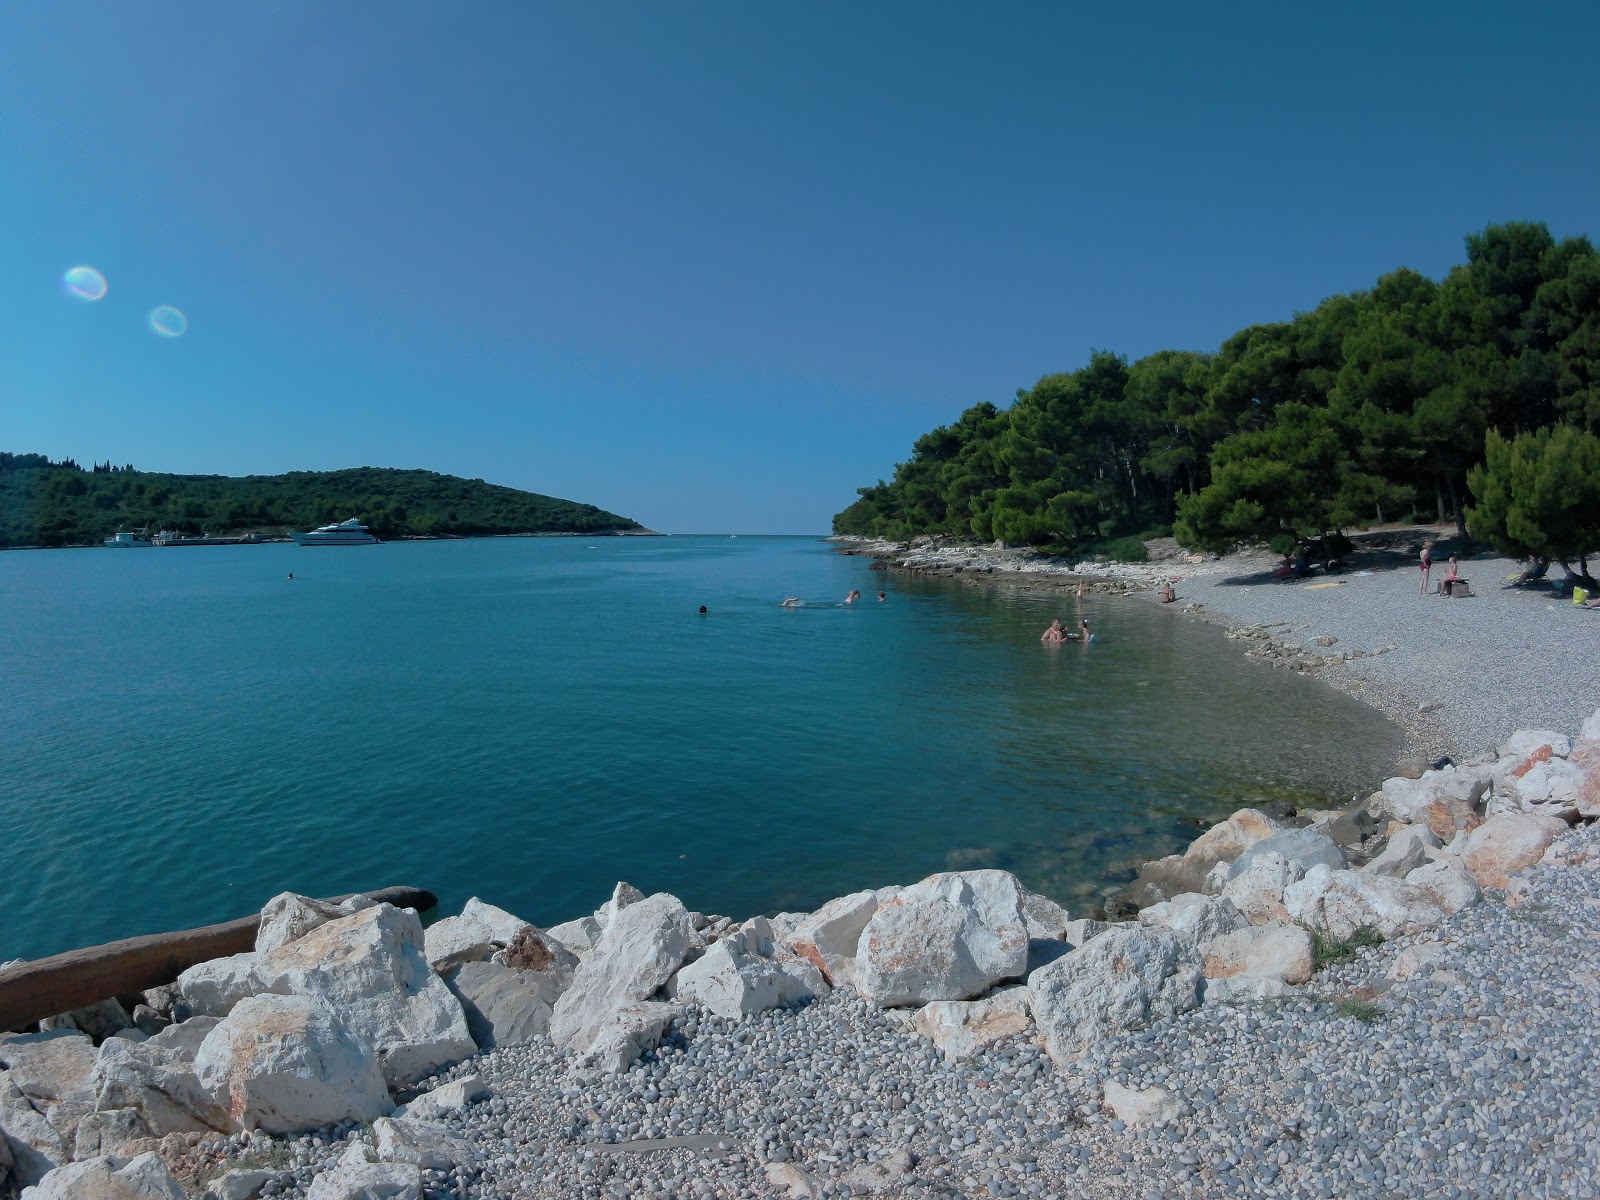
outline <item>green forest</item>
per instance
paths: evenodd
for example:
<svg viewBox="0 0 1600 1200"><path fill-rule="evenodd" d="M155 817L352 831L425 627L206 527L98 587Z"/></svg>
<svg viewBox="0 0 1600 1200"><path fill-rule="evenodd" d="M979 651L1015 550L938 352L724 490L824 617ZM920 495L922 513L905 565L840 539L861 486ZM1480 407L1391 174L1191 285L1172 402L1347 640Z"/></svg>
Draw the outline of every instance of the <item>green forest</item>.
<svg viewBox="0 0 1600 1200"><path fill-rule="evenodd" d="M153 473L107 463L84 469L70 459L56 463L41 455L0 453L0 547L96 545L115 531L146 527L186 533L278 535L356 516L381 537L555 533L597 534L641 530L639 523L590 505L428 471L362 467L334 471L239 477Z"/></svg>
<svg viewBox="0 0 1600 1200"><path fill-rule="evenodd" d="M925 533L1138 558L1144 538L1173 534L1185 546L1216 551L1264 541L1285 550L1298 538L1396 520L1456 521L1463 543L1473 534L1520 558L1538 556L1573 563L1587 576L1586 556L1600 547L1600 256L1585 236L1556 240L1543 223L1507 223L1466 237L1466 259L1439 282L1404 267L1382 277L1367 291L1335 296L1287 321L1243 328L1214 352L1163 350L1133 362L1102 348L1079 370L1044 377L1005 407L983 401L915 441L910 457L833 518L834 533L900 539Z"/></svg>

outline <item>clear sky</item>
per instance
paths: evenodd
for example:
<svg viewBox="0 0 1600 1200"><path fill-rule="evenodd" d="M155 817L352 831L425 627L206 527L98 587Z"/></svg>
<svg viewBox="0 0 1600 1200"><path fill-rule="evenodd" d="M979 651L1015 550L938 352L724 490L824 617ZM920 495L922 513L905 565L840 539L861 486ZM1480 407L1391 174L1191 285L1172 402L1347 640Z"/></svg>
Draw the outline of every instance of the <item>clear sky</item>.
<svg viewBox="0 0 1600 1200"><path fill-rule="evenodd" d="M177 471L237 474L362 465L424 467L584 500L669 531L821 532L859 486L887 475L922 431L1108 348L1135 358L1164 347L1211 349L1240 326L1287 316L1403 264L1436 276L1463 257L1461 237L1493 220L1544 219L1556 234L1600 234L1600 5L1585 3L1194 4L527 3L11 0L0 12L0 448ZM60 275L79 263L102 270L110 287L94 304L66 297ZM188 314L187 334L158 338L146 319L162 303Z"/></svg>

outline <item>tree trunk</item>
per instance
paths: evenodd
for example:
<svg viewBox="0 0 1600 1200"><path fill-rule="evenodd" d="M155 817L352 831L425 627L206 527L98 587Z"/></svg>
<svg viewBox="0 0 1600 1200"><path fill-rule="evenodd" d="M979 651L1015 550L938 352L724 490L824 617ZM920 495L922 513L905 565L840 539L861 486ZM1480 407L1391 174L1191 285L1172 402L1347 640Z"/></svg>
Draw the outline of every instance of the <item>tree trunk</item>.
<svg viewBox="0 0 1600 1200"><path fill-rule="evenodd" d="M1472 543L1467 528L1464 512L1464 508L1461 503L1454 475L1448 477L1449 492L1458 534L1459 552L1462 556L1470 555L1473 551Z"/></svg>
<svg viewBox="0 0 1600 1200"><path fill-rule="evenodd" d="M1446 521L1446 514L1443 490L1441 482L1437 476L1435 480L1436 488L1437 523L1442 524Z"/></svg>

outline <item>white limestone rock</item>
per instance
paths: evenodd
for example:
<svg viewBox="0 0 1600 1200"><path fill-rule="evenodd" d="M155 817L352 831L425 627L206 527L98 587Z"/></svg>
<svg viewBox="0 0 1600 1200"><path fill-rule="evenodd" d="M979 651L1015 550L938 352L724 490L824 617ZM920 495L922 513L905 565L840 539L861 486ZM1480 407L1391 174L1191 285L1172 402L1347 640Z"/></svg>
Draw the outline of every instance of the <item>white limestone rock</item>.
<svg viewBox="0 0 1600 1200"><path fill-rule="evenodd" d="M1213 897L1200 893L1183 893L1169 901L1150 906L1140 911L1138 918L1142 925L1164 927L1202 944L1214 938L1247 926L1248 922L1227 897Z"/></svg>
<svg viewBox="0 0 1600 1200"><path fill-rule="evenodd" d="M380 1118L373 1122L372 1131L379 1161L413 1164L425 1170L449 1171L458 1166L469 1169L480 1165L483 1157L472 1144L440 1124L407 1116L403 1118Z"/></svg>
<svg viewBox="0 0 1600 1200"><path fill-rule="evenodd" d="M1555 810L1576 808L1585 783L1585 771L1576 764L1561 758L1553 758L1547 762L1537 762L1520 775L1511 778L1510 783L1520 807L1526 812L1545 805Z"/></svg>
<svg viewBox="0 0 1600 1200"><path fill-rule="evenodd" d="M394 1116L433 1121L443 1115L462 1112L471 1104L488 1098L490 1094L480 1075L473 1074L446 1083L414 1099L408 1104L396 1109Z"/></svg>
<svg viewBox="0 0 1600 1200"><path fill-rule="evenodd" d="M331 920L339 919L362 907L371 907L372 901L365 897L351 897L356 905L349 907L285 891L273 897L262 907L255 946L256 954L266 954L301 937Z"/></svg>
<svg viewBox="0 0 1600 1200"><path fill-rule="evenodd" d="M53 1170L70 1161L73 1146L28 1099L11 1079L9 1072L0 1072L0 1139L5 1143L13 1175L24 1185L37 1183Z"/></svg>
<svg viewBox="0 0 1600 1200"><path fill-rule="evenodd" d="M477 1051L459 1001L425 960L422 927L414 911L383 903L326 923L258 959L257 972L266 992L315 998L338 1015L343 1026L378 1052L385 1078L391 1086L407 1086Z"/></svg>
<svg viewBox="0 0 1600 1200"><path fill-rule="evenodd" d="M1282 827L1276 820L1258 810L1242 809L1215 825L1190 844L1182 856L1183 865L1203 879L1219 861L1233 862L1251 846L1281 831Z"/></svg>
<svg viewBox="0 0 1600 1200"><path fill-rule="evenodd" d="M1383 851L1360 869L1369 874L1403 878L1428 861L1428 851L1442 849L1442 842L1427 825L1409 825L1396 830L1390 837Z"/></svg>
<svg viewBox="0 0 1600 1200"><path fill-rule="evenodd" d="M853 983L856 957L862 932L880 905L876 891L866 890L831 900L799 923L784 941L798 955L813 963L831 986Z"/></svg>
<svg viewBox="0 0 1600 1200"><path fill-rule="evenodd" d="M194 1060L205 1037L220 1023L215 1017L194 1017L137 1044L111 1038L99 1048L92 1078L99 1110L131 1108L138 1112L156 1135L202 1132L226 1126L226 1113L200 1084L194 1070Z"/></svg>
<svg viewBox="0 0 1600 1200"><path fill-rule="evenodd" d="M493 933L488 926L472 918L461 915L440 920L424 929L424 952L429 965L441 975L446 975L463 964L488 960L497 947Z"/></svg>
<svg viewBox="0 0 1600 1200"><path fill-rule="evenodd" d="M1062 940L1069 922L1068 914L1063 906L1045 896L1021 887L1022 911L1029 939Z"/></svg>
<svg viewBox="0 0 1600 1200"><path fill-rule="evenodd" d="M312 1181L306 1200L422 1200L421 1169L413 1164L393 1163L347 1163L318 1176Z"/></svg>
<svg viewBox="0 0 1600 1200"><path fill-rule="evenodd" d="M979 1054L996 1041L1026 1032L1032 1023L1028 1009L1028 990L1024 985L999 989L991 995L972 1001L934 1001L917 1010L914 1027L919 1034L931 1040L947 1060L967 1059Z"/></svg>
<svg viewBox="0 0 1600 1200"><path fill-rule="evenodd" d="M1029 1006L1052 1060L1061 1065L1074 1061L1086 1047L1107 1034L1175 1015L1198 1005L1203 972L1199 954L1191 939L1157 927L1117 926L1033 974L1028 982Z"/></svg>
<svg viewBox="0 0 1600 1200"><path fill-rule="evenodd" d="M1566 736L1552 730L1520 730L1513 733L1499 749L1502 758L1524 759L1545 747L1549 748L1552 758L1566 758L1572 751L1572 742Z"/></svg>
<svg viewBox="0 0 1600 1200"><path fill-rule="evenodd" d="M618 912L645 899L645 895L637 888L626 882L620 881L614 885L613 896L594 913L594 918L602 934Z"/></svg>
<svg viewBox="0 0 1600 1200"><path fill-rule="evenodd" d="M97 1044L112 1036L119 1031L134 1026L131 1017L116 998L109 998L90 1005L46 1018L40 1022L41 1032L64 1029L81 1031L91 1037Z"/></svg>
<svg viewBox="0 0 1600 1200"><path fill-rule="evenodd" d="M1114 1080L1106 1080L1104 1087L1104 1105L1118 1119L1133 1128L1156 1127L1171 1123L1181 1115L1181 1103L1171 1093L1159 1087L1150 1087L1142 1090L1127 1087Z"/></svg>
<svg viewBox="0 0 1600 1200"><path fill-rule="evenodd" d="M23 1192L21 1200L185 1200L184 1192L159 1155L152 1151L130 1158L103 1156L63 1166L53 1171L39 1183Z"/></svg>
<svg viewBox="0 0 1600 1200"><path fill-rule="evenodd" d="M571 985L561 994L551 1016L549 1032L557 1047L586 1052L610 1020L624 1005L648 1000L682 965L690 948L691 930L687 912L677 897L659 893L620 908L576 970Z"/></svg>
<svg viewBox="0 0 1600 1200"><path fill-rule="evenodd" d="M1370 807L1376 816L1403 824L1424 824L1443 842L1453 838L1458 830L1475 828L1481 821L1479 811L1489 791L1493 777L1490 767L1474 766L1427 772L1419 779L1393 778L1384 781L1381 791L1373 796Z"/></svg>
<svg viewBox="0 0 1600 1200"><path fill-rule="evenodd" d="M195 1015L224 1018L239 1000L264 990L256 973L257 956L256 952L245 952L200 963L186 969L179 975L178 984L180 993Z"/></svg>
<svg viewBox="0 0 1600 1200"><path fill-rule="evenodd" d="M830 990L821 970L810 959L777 951L767 919L759 917L747 922L740 930L711 944L700 958L682 967L676 976L676 994L679 999L696 1001L717 1015L735 1019L797 1004L823 996Z"/></svg>
<svg viewBox="0 0 1600 1200"><path fill-rule="evenodd" d="M509 945L523 929L532 927L530 923L504 909L488 903L477 897L471 897L463 907L461 917L475 921L488 929L494 942L501 946Z"/></svg>
<svg viewBox="0 0 1600 1200"><path fill-rule="evenodd" d="M393 1111L378 1059L370 1043L352 1033L330 1009L309 996L272 994L247 998L205 1037L194 1064L198 1081L226 1113L229 1129L261 1129L271 1133L298 1132L348 1120L369 1121Z"/></svg>
<svg viewBox="0 0 1600 1200"><path fill-rule="evenodd" d="M1296 862L1292 862L1280 854L1268 852L1253 857L1243 871L1227 880L1220 893L1230 901L1250 925L1263 925L1288 918L1282 898L1286 887L1304 877L1304 869Z"/></svg>
<svg viewBox="0 0 1600 1200"><path fill-rule="evenodd" d="M530 1042L548 1033L554 1008L572 975L561 973L523 971L493 961L467 963L450 975L446 983L461 1004L469 1032L479 1049Z"/></svg>
<svg viewBox="0 0 1600 1200"><path fill-rule="evenodd" d="M79 1031L59 1030L25 1035L0 1035L0 1068L30 1105L39 1111L59 1134L68 1150L74 1146L78 1124L95 1107L95 1092L92 1080L96 1051L90 1038Z"/></svg>
<svg viewBox="0 0 1600 1200"><path fill-rule="evenodd" d="M1286 920L1260 926L1248 927L1212 939L1202 947L1204 973L1208 980L1277 979L1289 984L1300 984L1309 979L1313 969L1312 940L1307 931Z"/></svg>
<svg viewBox="0 0 1600 1200"><path fill-rule="evenodd" d="M1252 977L1241 976L1206 980L1202 999L1205 1005L1234 1004L1250 1004L1285 998L1292 993L1292 986L1280 979L1265 977Z"/></svg>
<svg viewBox="0 0 1600 1200"><path fill-rule="evenodd" d="M274 1172L256 1169L233 1169L222 1174L208 1184L200 1200L257 1200L266 1184L274 1180L276 1176Z"/></svg>
<svg viewBox="0 0 1600 1200"><path fill-rule="evenodd" d="M1067 922L1062 939L1074 949L1083 945L1093 938L1113 928L1112 923L1101 920L1082 918Z"/></svg>
<svg viewBox="0 0 1600 1200"><path fill-rule="evenodd" d="M587 953L598 939L601 932L600 924L591 915L576 920L549 927L543 931L543 936L548 940L556 941L576 955L581 956Z"/></svg>
<svg viewBox="0 0 1600 1200"><path fill-rule="evenodd" d="M1463 863L1481 887L1503 889L1511 875L1524 867L1538 862L1554 838L1567 828L1562 822L1545 816L1508 813L1494 817L1473 831L1468 838L1462 856Z"/></svg>
<svg viewBox="0 0 1600 1200"><path fill-rule="evenodd" d="M1446 948L1438 941L1426 941L1409 946L1398 955L1386 974L1389 979L1400 983L1421 977L1430 973L1438 961L1443 957Z"/></svg>
<svg viewBox="0 0 1600 1200"><path fill-rule="evenodd" d="M155 1132L139 1110L130 1107L87 1113L77 1125L72 1154L73 1159L80 1161L105 1155L125 1155L131 1143L155 1137Z"/></svg>
<svg viewBox="0 0 1600 1200"><path fill-rule="evenodd" d="M680 1005L637 1000L637 1002L625 1002L610 1010L595 1027L587 1043L579 1052L574 1066L578 1073L617 1074L627 1070L647 1051L655 1047L668 1027L681 1013Z"/></svg>
<svg viewBox="0 0 1600 1200"><path fill-rule="evenodd" d="M881 903L862 933L856 960L856 986L865 998L882 1007L971 998L981 995L997 983L1022 976L1027 967L1028 935L1022 908L1022 889L1013 875L998 869L942 873L928 878Z"/></svg>
<svg viewBox="0 0 1600 1200"><path fill-rule="evenodd" d="M1286 889L1284 899L1289 918L1303 926L1333 939L1347 939L1363 928L1371 929L1386 939L1422 932L1440 923L1447 914L1426 890L1402 880L1350 870L1334 871L1320 865Z"/></svg>
<svg viewBox="0 0 1600 1200"><path fill-rule="evenodd" d="M1229 879L1235 878L1244 873L1257 857L1269 854L1279 856L1300 867L1302 873L1317 865L1325 865L1334 870L1343 869L1347 864L1343 851L1329 835L1313 828L1285 829L1254 843L1243 851L1229 869Z"/></svg>
<svg viewBox="0 0 1600 1200"><path fill-rule="evenodd" d="M1405 876L1406 882L1424 891L1449 916L1479 902L1482 891L1476 881L1459 861L1451 858L1442 858L1414 869Z"/></svg>

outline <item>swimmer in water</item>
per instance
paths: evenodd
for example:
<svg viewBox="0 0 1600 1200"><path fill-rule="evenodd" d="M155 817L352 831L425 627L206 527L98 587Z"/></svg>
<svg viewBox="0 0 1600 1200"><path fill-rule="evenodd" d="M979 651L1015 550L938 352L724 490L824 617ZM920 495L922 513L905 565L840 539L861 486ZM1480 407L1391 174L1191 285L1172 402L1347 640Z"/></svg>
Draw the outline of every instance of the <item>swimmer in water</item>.
<svg viewBox="0 0 1600 1200"><path fill-rule="evenodd" d="M1093 640L1093 635L1086 619L1080 618L1080 630L1079 637L1085 644Z"/></svg>
<svg viewBox="0 0 1600 1200"><path fill-rule="evenodd" d="M801 599L797 597L791 596L785 598L780 605L783 607L800 607L802 603Z"/></svg>
<svg viewBox="0 0 1600 1200"><path fill-rule="evenodd" d="M1055 618L1041 636L1041 641L1047 645L1059 645L1071 636L1064 631L1060 618Z"/></svg>
<svg viewBox="0 0 1600 1200"><path fill-rule="evenodd" d="M707 606L701 605L698 610L698 615L707 615L708 611Z"/></svg>
<svg viewBox="0 0 1600 1200"><path fill-rule="evenodd" d="M292 581L294 578L293 572L289 572L287 578Z"/></svg>
<svg viewBox="0 0 1600 1200"><path fill-rule="evenodd" d="M886 593L881 590L877 594L877 598L880 603L886 600Z"/></svg>
<svg viewBox="0 0 1600 1200"><path fill-rule="evenodd" d="M851 590L842 603L849 604L853 603L859 598L861 594L859 590Z"/></svg>

